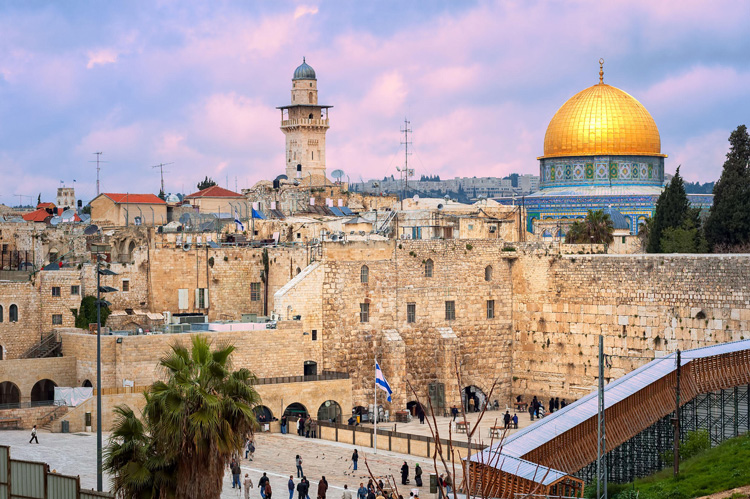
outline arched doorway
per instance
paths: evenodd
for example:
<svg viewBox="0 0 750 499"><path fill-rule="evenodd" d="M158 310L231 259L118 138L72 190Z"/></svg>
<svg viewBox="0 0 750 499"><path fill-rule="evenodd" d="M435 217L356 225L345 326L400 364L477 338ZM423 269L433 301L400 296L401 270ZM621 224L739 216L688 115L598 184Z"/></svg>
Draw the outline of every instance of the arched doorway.
<svg viewBox="0 0 750 499"><path fill-rule="evenodd" d="M260 424L267 423L271 422L273 419L273 415L271 411L267 406L260 405L253 408L256 419Z"/></svg>
<svg viewBox="0 0 750 499"><path fill-rule="evenodd" d="M54 389L57 385L54 381L47 379L42 379L35 383L31 392L31 401L32 405L46 405L52 403L54 399Z"/></svg>
<svg viewBox="0 0 750 499"><path fill-rule="evenodd" d="M87 379L82 383L82 387L92 387L93 389L93 386L92 382L88 379Z"/></svg>
<svg viewBox="0 0 750 499"><path fill-rule="evenodd" d="M411 401L406 404L407 409L412 416L412 417L416 417L418 416L418 412L421 408L422 411L424 411L424 406L418 402L416 401Z"/></svg>
<svg viewBox="0 0 750 499"><path fill-rule="evenodd" d="M13 383L9 381L4 382L0 383L0 406L4 408L10 408L17 407L20 401L20 391L18 387Z"/></svg>
<svg viewBox="0 0 750 499"><path fill-rule="evenodd" d="M331 400L327 400L319 407L317 417L318 421L323 421L337 423L342 423L342 413L340 405L335 401Z"/></svg>
<svg viewBox="0 0 750 499"><path fill-rule="evenodd" d="M317 374L317 362L313 361L304 361L303 368L303 373L305 377L312 376L316 376Z"/></svg>
<svg viewBox="0 0 750 499"><path fill-rule="evenodd" d="M487 398L484 392L478 387L474 385L471 385L464 388L462 392L462 402L466 411L469 412L472 410L476 412L480 411L485 405L487 401Z"/></svg>
<svg viewBox="0 0 750 499"><path fill-rule="evenodd" d="M295 402L287 406L284 412L284 415L294 417L307 416L308 412L306 408L303 404Z"/></svg>

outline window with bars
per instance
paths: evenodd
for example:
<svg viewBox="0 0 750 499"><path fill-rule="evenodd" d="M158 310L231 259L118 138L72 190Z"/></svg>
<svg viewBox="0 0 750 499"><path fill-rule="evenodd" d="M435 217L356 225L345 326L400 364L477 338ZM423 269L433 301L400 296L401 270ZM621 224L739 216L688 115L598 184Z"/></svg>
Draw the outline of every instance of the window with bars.
<svg viewBox="0 0 750 499"><path fill-rule="evenodd" d="M431 258L425 261L425 277L432 278L433 276L434 264Z"/></svg>
<svg viewBox="0 0 750 499"><path fill-rule="evenodd" d="M53 314L52 317L52 324L55 325L62 325L63 321L62 320L62 314Z"/></svg>
<svg viewBox="0 0 750 499"><path fill-rule="evenodd" d="M414 303L408 303L407 306L407 322L410 323L414 323L415 321L416 309L416 304Z"/></svg>
<svg viewBox="0 0 750 499"><path fill-rule="evenodd" d="M361 323L365 323L369 322L369 303L360 303L360 321Z"/></svg>
<svg viewBox="0 0 750 499"><path fill-rule="evenodd" d="M52 287L52 296L58 297L61 296L61 288L59 287Z"/></svg>
<svg viewBox="0 0 750 499"><path fill-rule="evenodd" d="M493 319L495 316L495 301L493 300L487 300L486 305L486 313L487 319Z"/></svg>
<svg viewBox="0 0 750 499"><path fill-rule="evenodd" d="M122 291L124 292L128 292L129 290L129 286L130 282L129 279L123 279L121 285Z"/></svg>
<svg viewBox="0 0 750 499"><path fill-rule="evenodd" d="M363 265L361 268L360 279L361 279L361 283L368 283L369 281L369 269L367 265Z"/></svg>
<svg viewBox="0 0 750 499"><path fill-rule="evenodd" d="M80 286L76 285L72 285L71 288L71 295L80 295Z"/></svg>
<svg viewBox="0 0 750 499"><path fill-rule="evenodd" d="M261 286L261 282L252 282L250 285L250 297L251 301L260 301Z"/></svg>
<svg viewBox="0 0 750 499"><path fill-rule="evenodd" d="M445 301L445 319L448 320L454 320L455 318L455 301Z"/></svg>

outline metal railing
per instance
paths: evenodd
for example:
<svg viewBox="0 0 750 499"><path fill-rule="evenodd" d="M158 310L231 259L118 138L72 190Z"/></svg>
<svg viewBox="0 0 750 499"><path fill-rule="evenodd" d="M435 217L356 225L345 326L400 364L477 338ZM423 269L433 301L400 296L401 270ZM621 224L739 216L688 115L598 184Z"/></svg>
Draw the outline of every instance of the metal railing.
<svg viewBox="0 0 750 499"><path fill-rule="evenodd" d="M53 332L44 337L41 341L29 349L23 356L23 358L41 358L49 356L49 354L53 353L61 347L61 342L57 334Z"/></svg>
<svg viewBox="0 0 750 499"><path fill-rule="evenodd" d="M290 383L300 382L321 381L347 379L349 378L349 374L344 372L324 372L324 373L317 375L287 376L281 377L276 377L258 378L256 382L257 385Z"/></svg>
<svg viewBox="0 0 750 499"><path fill-rule="evenodd" d="M15 409L23 409L59 405L53 400L45 400L43 401L20 402L0 404L0 411L4 410Z"/></svg>

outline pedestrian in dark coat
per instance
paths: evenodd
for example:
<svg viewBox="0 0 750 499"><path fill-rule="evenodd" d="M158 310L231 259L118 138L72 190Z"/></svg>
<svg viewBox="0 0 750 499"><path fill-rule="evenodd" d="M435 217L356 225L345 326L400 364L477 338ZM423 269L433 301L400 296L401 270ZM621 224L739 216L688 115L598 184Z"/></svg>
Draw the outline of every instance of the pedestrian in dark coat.
<svg viewBox="0 0 750 499"><path fill-rule="evenodd" d="M409 469L408 465L406 461L405 460L401 468L401 477L402 485L405 485L409 483L408 477Z"/></svg>
<svg viewBox="0 0 750 499"><path fill-rule="evenodd" d="M549 402L549 412L552 413L553 413L555 409L554 406L554 398L551 398Z"/></svg>
<svg viewBox="0 0 750 499"><path fill-rule="evenodd" d="M556 397L555 400L554 407L555 411L559 410L560 408L560 402L559 397Z"/></svg>
<svg viewBox="0 0 750 499"><path fill-rule="evenodd" d="M422 487L422 480L421 476L422 474L422 470L418 463L416 464L415 465L415 482L418 487Z"/></svg>
<svg viewBox="0 0 750 499"><path fill-rule="evenodd" d="M506 413L503 418L504 423L504 427L507 429L509 428L511 420L511 417L508 410Z"/></svg>
<svg viewBox="0 0 750 499"><path fill-rule="evenodd" d="M299 484L297 484L298 499L306 499L308 491L309 485L304 477L302 477L302 479Z"/></svg>
<svg viewBox="0 0 750 499"><path fill-rule="evenodd" d="M355 449L352 455L353 470L355 471L357 470L358 460L358 453L357 449Z"/></svg>
<svg viewBox="0 0 750 499"><path fill-rule="evenodd" d="M320 499L326 499L326 493L328 488L328 484L326 480L325 476L322 476L321 480L319 483L317 491L317 498Z"/></svg>

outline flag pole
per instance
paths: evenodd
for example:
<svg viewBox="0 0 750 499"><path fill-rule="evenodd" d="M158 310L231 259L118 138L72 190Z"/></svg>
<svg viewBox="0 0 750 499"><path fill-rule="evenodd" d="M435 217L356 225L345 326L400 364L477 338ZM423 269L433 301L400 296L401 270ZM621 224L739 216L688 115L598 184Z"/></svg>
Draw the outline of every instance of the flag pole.
<svg viewBox="0 0 750 499"><path fill-rule="evenodd" d="M374 437L373 441L374 449L374 454L378 453L377 452L377 427L378 417L377 396L377 392L378 388L377 383L377 368L378 364L377 362L377 358L375 358L376 366L376 370L374 382L374 408L373 412L374 416Z"/></svg>

